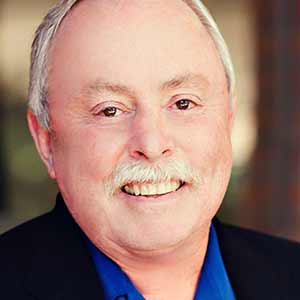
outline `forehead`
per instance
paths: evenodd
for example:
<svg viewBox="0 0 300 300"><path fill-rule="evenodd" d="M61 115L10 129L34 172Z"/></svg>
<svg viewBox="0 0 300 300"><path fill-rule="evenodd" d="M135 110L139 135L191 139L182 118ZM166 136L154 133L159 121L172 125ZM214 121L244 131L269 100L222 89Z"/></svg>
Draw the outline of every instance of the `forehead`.
<svg viewBox="0 0 300 300"><path fill-rule="evenodd" d="M95 0L85 0L78 3L63 21L54 40L50 53L50 72L49 76L50 90L55 91L50 87L60 85L64 82L65 90L72 87L73 93L76 80L82 84L87 84L93 81L98 77L104 78L111 82L115 80L127 85L128 81L132 79L138 86L145 86L145 82L158 84L180 75L189 73L202 72L210 80L224 79L223 68L212 40L194 12L182 0L147 1L125 0L121 1Z"/></svg>
<svg viewBox="0 0 300 300"><path fill-rule="evenodd" d="M160 21L163 19L168 19L168 22L173 22L175 19L177 24L182 20L189 22L196 21L198 23L197 17L190 7L182 0L117 0L81 0L73 7L64 20L64 27L68 24L72 26L79 20L81 22L85 17L92 18L96 15L96 18L101 18L101 22L103 27L107 21L111 27L111 25L117 26L127 24L125 25L140 23L140 21L149 22L149 17L153 22ZM111 23L112 20L114 24Z"/></svg>

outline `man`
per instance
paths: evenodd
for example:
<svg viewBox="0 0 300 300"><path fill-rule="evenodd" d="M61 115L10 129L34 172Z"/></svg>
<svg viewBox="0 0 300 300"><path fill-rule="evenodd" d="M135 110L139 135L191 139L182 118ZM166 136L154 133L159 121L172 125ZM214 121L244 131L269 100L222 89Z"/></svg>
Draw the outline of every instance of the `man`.
<svg viewBox="0 0 300 300"><path fill-rule="evenodd" d="M1 299L77 299L130 300L255 299L299 299L297 279L300 249L296 244L221 224L214 217L221 203L228 184L232 164L231 135L236 106L234 73L227 48L211 16L200 1L165 0L161 1L64 0L51 10L38 30L33 44L28 117L29 127L39 153L52 179L56 180L60 191L54 211L6 233L0 240Z"/></svg>

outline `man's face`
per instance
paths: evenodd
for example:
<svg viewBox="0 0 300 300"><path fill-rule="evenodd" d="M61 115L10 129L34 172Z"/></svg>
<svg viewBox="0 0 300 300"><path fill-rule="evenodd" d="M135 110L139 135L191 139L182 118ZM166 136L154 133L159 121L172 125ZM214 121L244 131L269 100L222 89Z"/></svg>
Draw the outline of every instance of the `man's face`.
<svg viewBox="0 0 300 300"><path fill-rule="evenodd" d="M50 156L52 163L48 165L49 171L57 181L67 205L78 223L90 238L101 248L116 247L140 250L161 249L179 244L207 229L221 202L229 180L231 165L231 147L230 136L232 117L224 70L212 40L197 17L183 1L172 0L160 1L105 1L87 0L79 3L64 21L54 41L50 56L49 93L49 107L52 131L50 138ZM147 186L141 186L141 179L130 180L120 186L110 186L112 194L107 192L107 184L112 183L121 166L127 166L127 171L121 175L133 179L132 164L139 165ZM171 170L171 185L158 174L156 180L155 169ZM192 178L181 173L180 169L172 168L175 163L186 166L183 170L192 169ZM133 192L147 194L149 196L135 196Z"/></svg>

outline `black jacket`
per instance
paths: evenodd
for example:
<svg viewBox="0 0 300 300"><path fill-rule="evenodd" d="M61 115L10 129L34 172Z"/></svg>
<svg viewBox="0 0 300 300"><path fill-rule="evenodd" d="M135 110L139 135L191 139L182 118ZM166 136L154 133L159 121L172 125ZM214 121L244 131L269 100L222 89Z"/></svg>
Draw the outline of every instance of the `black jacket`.
<svg viewBox="0 0 300 300"><path fill-rule="evenodd" d="M55 209L49 213L26 223L8 232L0 237L0 300L102 300L102 292L95 269L77 225L73 220L64 204L62 199L58 199ZM238 300L300 300L300 246L295 243L235 227L221 224L218 220L214 220L224 262L233 288Z"/></svg>

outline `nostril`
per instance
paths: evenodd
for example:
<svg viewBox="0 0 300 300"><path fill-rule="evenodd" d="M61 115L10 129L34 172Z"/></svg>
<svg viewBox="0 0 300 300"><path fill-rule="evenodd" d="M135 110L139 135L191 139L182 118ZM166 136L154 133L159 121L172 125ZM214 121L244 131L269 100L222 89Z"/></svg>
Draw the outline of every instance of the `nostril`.
<svg viewBox="0 0 300 300"><path fill-rule="evenodd" d="M172 155L171 154L171 150L169 149L164 150L162 153L162 154L166 156Z"/></svg>
<svg viewBox="0 0 300 300"><path fill-rule="evenodd" d="M136 151L137 155L141 157L145 156L143 152L141 151Z"/></svg>
<svg viewBox="0 0 300 300"><path fill-rule="evenodd" d="M157 156L153 154L152 153L148 153L148 155L142 151L138 150L136 150L135 152L134 150L133 156L136 158L144 158L151 159L153 156ZM163 156L170 156L172 153L173 152L169 149L167 149L161 152L162 157ZM160 156L158 155L157 155L158 158Z"/></svg>

